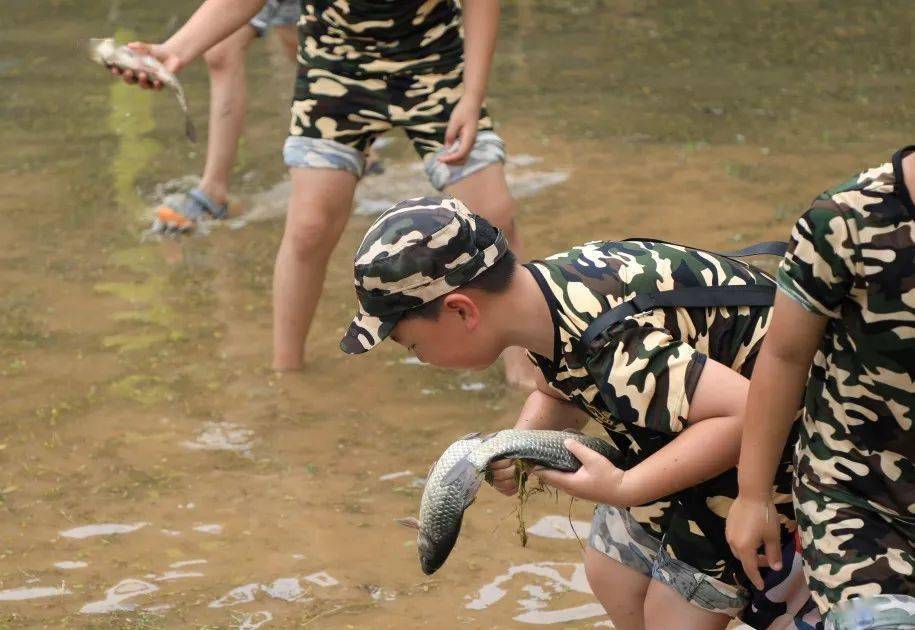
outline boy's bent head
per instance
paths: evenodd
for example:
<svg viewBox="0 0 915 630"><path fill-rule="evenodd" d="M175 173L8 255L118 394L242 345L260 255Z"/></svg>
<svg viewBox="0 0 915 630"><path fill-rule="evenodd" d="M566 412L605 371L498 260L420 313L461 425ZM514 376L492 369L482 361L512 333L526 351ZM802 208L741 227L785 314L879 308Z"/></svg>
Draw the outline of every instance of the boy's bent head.
<svg viewBox="0 0 915 630"><path fill-rule="evenodd" d="M482 367L494 361L502 349L494 350L485 335L476 335L484 347L474 350L468 336L479 329L479 307L471 295L473 291L498 292L507 288L514 270L514 257L509 250L503 234L484 219L470 212L460 201L451 198L425 197L400 202L381 215L369 229L355 256L353 277L360 309L339 345L346 353L355 354L367 351L389 336L416 352L421 359L438 365L458 367Z"/></svg>

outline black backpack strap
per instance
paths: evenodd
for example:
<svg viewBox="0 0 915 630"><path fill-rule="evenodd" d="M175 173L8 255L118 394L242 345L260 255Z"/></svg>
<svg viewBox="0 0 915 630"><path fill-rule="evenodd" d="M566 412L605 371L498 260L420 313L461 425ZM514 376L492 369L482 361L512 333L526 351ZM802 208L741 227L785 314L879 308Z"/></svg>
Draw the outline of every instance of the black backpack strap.
<svg viewBox="0 0 915 630"><path fill-rule="evenodd" d="M787 251L788 243L781 241L768 241L762 242L731 252L718 252L675 243L659 239L634 237L628 238L623 242L634 241L649 242L658 243L702 251L730 258L739 258L760 255L770 255L779 257L783 257Z"/></svg>
<svg viewBox="0 0 915 630"><path fill-rule="evenodd" d="M617 324L630 316L662 307L705 308L736 306L769 306L773 304L776 288L772 285L727 285L707 287L691 287L637 295L632 299L616 306L600 315L590 324L581 337L580 344L582 365L585 365L585 355L595 342Z"/></svg>

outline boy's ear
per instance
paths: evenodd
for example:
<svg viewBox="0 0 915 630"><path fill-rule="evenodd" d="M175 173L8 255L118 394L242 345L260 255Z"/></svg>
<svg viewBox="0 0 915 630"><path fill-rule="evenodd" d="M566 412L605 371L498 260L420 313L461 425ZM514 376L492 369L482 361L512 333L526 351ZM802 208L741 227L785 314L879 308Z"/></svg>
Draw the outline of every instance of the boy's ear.
<svg viewBox="0 0 915 630"><path fill-rule="evenodd" d="M475 303L468 295L461 293L451 293L445 297L443 304L446 311L455 313L459 315L468 331L474 330L479 325L480 314L478 306Z"/></svg>

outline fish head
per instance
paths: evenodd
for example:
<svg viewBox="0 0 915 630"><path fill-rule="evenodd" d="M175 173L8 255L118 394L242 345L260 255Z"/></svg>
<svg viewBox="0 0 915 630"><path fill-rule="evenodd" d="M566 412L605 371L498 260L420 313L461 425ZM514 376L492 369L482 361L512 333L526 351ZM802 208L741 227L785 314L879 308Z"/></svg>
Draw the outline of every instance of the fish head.
<svg viewBox="0 0 915 630"><path fill-rule="evenodd" d="M417 544L422 571L427 575L432 575L445 563L455 545L460 532L463 514L457 520L457 525L447 531L444 536L434 541L425 530L420 529L417 539Z"/></svg>
<svg viewBox="0 0 915 630"><path fill-rule="evenodd" d="M111 59L116 48L115 42L113 38L90 38L87 45L88 54L91 60L102 65L107 65L109 60Z"/></svg>

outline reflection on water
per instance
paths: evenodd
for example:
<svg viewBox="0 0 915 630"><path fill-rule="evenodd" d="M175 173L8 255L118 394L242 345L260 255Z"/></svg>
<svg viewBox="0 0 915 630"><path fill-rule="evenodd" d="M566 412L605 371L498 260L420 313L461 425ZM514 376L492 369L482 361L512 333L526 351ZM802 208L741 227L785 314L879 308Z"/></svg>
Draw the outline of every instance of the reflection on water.
<svg viewBox="0 0 915 630"><path fill-rule="evenodd" d="M123 603L132 599L158 591L159 587L153 584L137 579L129 578L121 581L106 591L104 600L96 601L85 604L79 611L83 614L101 614L122 611L133 611L139 606L135 602Z"/></svg>
<svg viewBox="0 0 915 630"><path fill-rule="evenodd" d="M511 426L524 397L504 387L498 368L472 375L418 365L391 343L357 359L342 356L336 344L353 311L351 256L375 211L401 198L431 192L412 150L400 136L380 150L386 171L362 182L354 215L333 258L308 347L309 367L301 374L278 375L269 370L272 266L283 221L288 186L279 150L286 132L291 70L270 38L253 43L248 58L248 121L232 183L238 229L213 229L207 237L140 242L152 206L165 195L184 190L201 171L203 146L191 147L175 131L182 121L168 94L151 94L119 83L74 52L77 40L116 32L120 39L158 37L172 16L185 17L193 2L12 2L3 13L9 24L0 45L0 219L0 540L0 626L235 627L407 628L428 626L511 627L530 622L585 629L605 622L581 575L579 538L587 537L588 505L572 505L573 532L563 504L536 495L525 509L531 535L527 548L517 542L514 502L485 487L448 565L429 579L417 569L415 535L393 521L416 512L425 469L457 436ZM795 2L520 0L503 4L503 27L488 102L509 150L508 180L523 209L518 221L530 256L543 256L587 240L645 235L725 248L755 240L785 238L795 218L818 191L885 157L910 139L915 81L911 67L911 2ZM196 120L206 116L207 78L199 62L182 72Z"/></svg>
<svg viewBox="0 0 915 630"><path fill-rule="evenodd" d="M60 587L24 587L4 590L0 590L0 601L16 601L37 599L61 595L71 594L71 591L62 586Z"/></svg>
<svg viewBox="0 0 915 630"><path fill-rule="evenodd" d="M107 536L115 534L127 534L138 530L150 524L146 522L140 522L131 524L119 524L111 523L86 525L59 532L61 537L80 539L95 536Z"/></svg>
<svg viewBox="0 0 915 630"><path fill-rule="evenodd" d="M604 615L603 607L592 601L570 606L556 607L552 600L571 593L592 594L585 575L583 563L540 562L514 566L479 589L475 597L464 606L471 610L484 610L507 596L510 588L514 591L519 613L512 618L519 622L538 625L570 622ZM562 598L564 604L568 597Z"/></svg>

